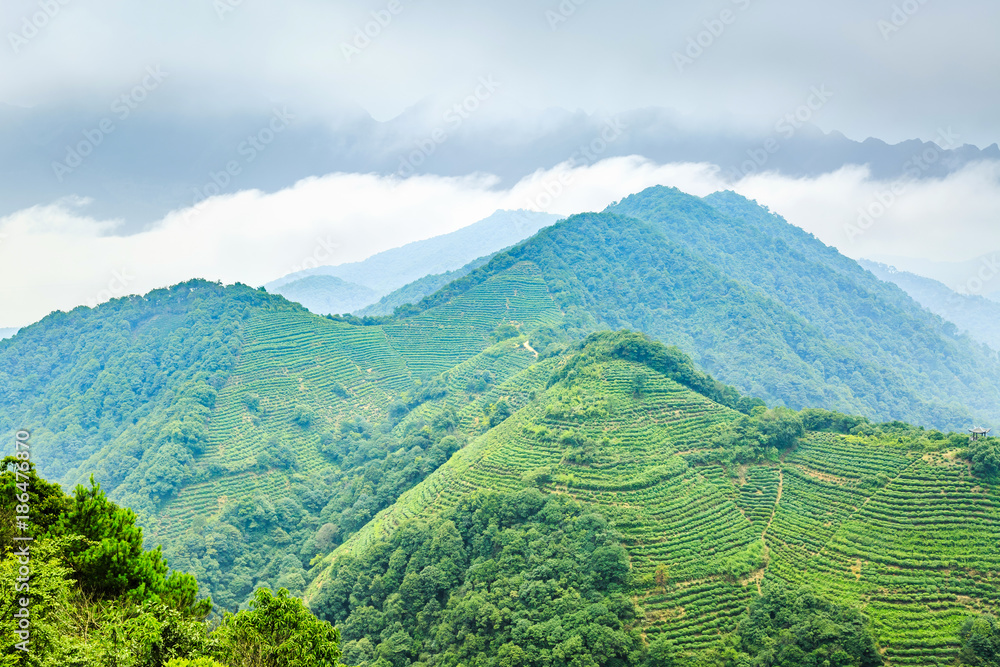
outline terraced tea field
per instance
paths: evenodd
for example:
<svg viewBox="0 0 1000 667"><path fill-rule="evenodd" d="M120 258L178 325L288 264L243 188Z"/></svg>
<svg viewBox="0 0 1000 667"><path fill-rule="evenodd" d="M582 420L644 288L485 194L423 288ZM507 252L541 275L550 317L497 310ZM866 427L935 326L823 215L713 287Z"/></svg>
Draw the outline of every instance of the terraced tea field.
<svg viewBox="0 0 1000 667"><path fill-rule="evenodd" d="M967 467L948 455L911 452L895 441L812 432L781 461L734 470L731 477L721 465L689 465L677 452L681 442L687 449L714 426L738 415L665 377L616 359L590 366L568 386L562 382L542 392L511 419L477 439L377 518L324 562L364 549L408 519L442 512L476 489L517 490L530 478L552 493L567 494L594 507L611 521L630 553L646 638L665 636L682 652L696 653L717 646L764 584L771 580L810 585L831 599L864 609L891 665L952 665L958 651L958 628L968 613L1000 611L1000 493L971 476ZM635 395L633 377L647 372L642 397ZM308 593L312 596L324 586L321 572Z"/></svg>
<svg viewBox="0 0 1000 667"><path fill-rule="evenodd" d="M553 321L559 314L534 266L525 263L417 316L385 326L358 326L315 316L295 309L260 311L245 324L245 342L237 367L218 396L208 426L207 442L197 461L202 480L187 484L159 510L147 529L151 540L168 543L190 527L193 519L216 513L223 502L256 495L275 498L288 492L289 482L287 471L259 469L276 453L295 459L295 473L303 475L337 470L320 452L320 434L348 418L377 423L384 419L391 404L416 387L416 380L447 371L448 397L421 406L396 428L401 431L413 420L431 418L445 408L455 409L464 428L478 431L485 407L504 397L515 408L528 402L528 393L544 385L544 379L522 386L508 381L537 360L521 338L494 345L489 335L504 321L531 326ZM485 374L492 380L483 392L470 396L465 389L474 376Z"/></svg>

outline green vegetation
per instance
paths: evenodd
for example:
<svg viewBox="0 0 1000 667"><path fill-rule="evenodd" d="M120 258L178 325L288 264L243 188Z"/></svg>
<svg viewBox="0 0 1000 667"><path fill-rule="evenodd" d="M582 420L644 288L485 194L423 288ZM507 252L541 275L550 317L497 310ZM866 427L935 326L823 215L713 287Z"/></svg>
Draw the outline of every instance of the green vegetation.
<svg viewBox="0 0 1000 667"><path fill-rule="evenodd" d="M984 438L971 443L966 455L971 464L972 473L987 479L996 479L1000 474L1000 439L994 438Z"/></svg>
<svg viewBox="0 0 1000 667"><path fill-rule="evenodd" d="M626 594L630 568L626 552L617 542L604 519L567 499L530 490L507 494L476 493L459 503L453 510L429 523L410 521L399 528L389 540L371 548L360 557L338 560L333 576L313 605L320 615L339 625L344 637L345 661L353 665L389 664L401 667L433 656L436 665L573 665L636 664L643 652L637 628L637 610Z"/></svg>
<svg viewBox="0 0 1000 667"><path fill-rule="evenodd" d="M160 550L146 551L135 514L108 501L99 486L77 487L73 497L65 496L59 487L38 476L32 464L7 456L0 471L0 515L4 527L0 540L0 664L11 667L161 667L166 664L193 667L335 666L339 655L339 635L333 627L317 619L283 589L274 597L265 589L257 590L250 610L227 616L213 633L205 620L213 606L208 599L198 599L198 585L193 575L169 571ZM15 515L24 513L23 505L29 506L28 530L13 531ZM33 537L28 546L14 537Z"/></svg>
<svg viewBox="0 0 1000 667"><path fill-rule="evenodd" d="M846 667L874 667L884 664L865 617L856 610L837 606L818 597L808 589L789 590L779 584L769 586L752 602L748 616L737 626L735 654L725 661L730 664L751 665L755 667L797 667L831 665Z"/></svg>
<svg viewBox="0 0 1000 667"><path fill-rule="evenodd" d="M944 665L986 658L989 620L1000 603L998 442L935 431L999 417L998 361L839 254L731 193L700 199L654 188L599 214L575 216L504 252L419 302L381 318L321 317L263 291L199 281L49 317L0 344L0 434L28 427L41 473L69 488L92 478L69 498L37 479L39 591L47 601L37 637L70 664L163 664L172 659L293 664L311 643L336 660L332 628L313 622L293 596L342 625L347 660L386 667L432 664L543 664L751 664L864 664L868 632L891 665ZM436 536L447 534L455 550L447 573L437 565ZM795 615L760 623L759 608L786 604ZM204 622L210 596L222 627L212 634ZM0 538L11 539L8 506ZM554 604L531 605L531 590Z"/></svg>
<svg viewBox="0 0 1000 667"><path fill-rule="evenodd" d="M960 663L964 665L980 665L984 667L995 667L1000 665L1000 623L995 616L988 615L980 615L967 618L961 629L962 649L960 655Z"/></svg>
<svg viewBox="0 0 1000 667"><path fill-rule="evenodd" d="M545 361L553 365L545 383L529 402L459 452L318 564L306 601L329 618L349 618L356 610L349 605L330 612L327 598L346 580L339 573L379 554L389 559L396 539L406 544L413 517L435 526L477 493L517 493L526 486L581 505L583 512L602 515L631 562L628 589L638 608L644 648L635 659L651 664L807 664L872 664L872 637L892 665L944 665L954 663L961 649L961 629L970 607L993 613L1000 608L996 517L1000 516L1000 490L971 472L961 457L969 439L894 422L884 423L816 409L798 412L752 406L749 415L725 406L681 383L676 367L657 363L675 353L628 333L595 335L582 350ZM800 611L750 636L754 609L778 603ZM648 365L608 351L649 345ZM711 381L699 385L706 393L743 402ZM418 651L407 655L415 663L422 659Z"/></svg>
<svg viewBox="0 0 1000 667"><path fill-rule="evenodd" d="M954 327L927 312L896 287L881 282L857 264L758 205L729 192L701 199L659 186L627 198L602 214L582 214L547 228L509 251L498 253L487 265L426 298L412 312L435 307L527 261L543 275L549 292L564 312L557 336L543 329L531 335L543 357L551 343L562 345L566 335L578 339L598 329L633 329L680 348L704 369L744 393L796 409L819 407L863 415L874 420L901 420L937 428L960 429L975 421L1000 420L1000 363L995 354L956 332Z"/></svg>

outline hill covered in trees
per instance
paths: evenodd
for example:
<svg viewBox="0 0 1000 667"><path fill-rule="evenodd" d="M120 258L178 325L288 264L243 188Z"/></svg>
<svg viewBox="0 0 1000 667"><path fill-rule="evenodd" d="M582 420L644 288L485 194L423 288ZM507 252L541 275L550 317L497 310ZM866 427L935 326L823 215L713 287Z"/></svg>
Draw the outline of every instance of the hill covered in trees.
<svg viewBox="0 0 1000 667"><path fill-rule="evenodd" d="M162 544L171 566L194 575L219 612L244 610L262 589L287 589L344 631L346 652L354 662L403 667L443 655L454 661L497 659L506 644L505 664L555 664L582 645L598 664L669 664L675 660L740 665L804 623L843 627L842 642L792 642L761 664L794 663L805 655L839 664L868 664L870 639L895 664L934 664L989 645L996 600L997 449L936 431L993 423L998 413L996 356L923 309L905 294L751 202L726 193L699 200L670 189L652 189L598 213L575 216L466 269L431 295L380 317L321 317L264 290L198 281L48 317L0 343L0 435L30 428L39 472L69 489L93 476L113 502L136 511L148 546ZM753 609L787 599L796 613L769 623ZM435 535L449 543L451 567L424 572L440 552ZM551 615L521 601L522 585L550 603ZM476 536L494 524L499 542L484 544ZM397 295L426 293L430 277Z"/></svg>
<svg viewBox="0 0 1000 667"><path fill-rule="evenodd" d="M393 664L416 663L432 644L450 665L505 644L528 664L544 664L570 644L589 647L594 636L605 636L618 653L603 653L597 664L802 665L952 664L967 647L972 626L988 638L992 630L975 619L1000 609L1000 556L996 551L1000 497L996 468L971 465L967 437L813 409L800 412L742 402L732 391L690 373L676 353L633 333L593 335L579 351L560 358L529 403L450 459L318 565L306 599L315 612L343 629L346 653L361 665L398 655ZM539 562L544 548L573 543L577 530L599 531L549 564ZM539 607L559 610L561 633L553 634L554 621L529 614L521 600L528 596ZM442 548L451 553L447 576L436 570ZM564 601L566 596L591 604L589 617ZM1000 447L990 442L983 456L997 457ZM442 581L449 582L447 596L434 593ZM722 403L749 408L749 415ZM632 642L642 636L645 653Z"/></svg>

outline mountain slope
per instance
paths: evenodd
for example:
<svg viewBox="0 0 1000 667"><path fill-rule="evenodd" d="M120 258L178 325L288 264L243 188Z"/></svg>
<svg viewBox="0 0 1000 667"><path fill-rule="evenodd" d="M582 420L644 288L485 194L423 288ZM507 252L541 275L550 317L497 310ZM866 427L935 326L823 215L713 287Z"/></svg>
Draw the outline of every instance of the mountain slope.
<svg viewBox="0 0 1000 667"><path fill-rule="evenodd" d="M478 491L513 493L527 485L569 498L607 519L628 552L633 599L641 607L640 630L650 644L663 638L680 664L722 648L745 609L768 583L806 584L839 604L864 607L891 664L945 664L955 659L959 646L959 628L971 609L990 612L1000 609L998 557L991 545L999 538L1000 489L974 477L949 451L963 436L954 439L897 424L874 427L858 420L816 411L775 417L779 422L810 426L780 453L733 446L732 438L757 420L766 431L768 414L748 419L680 383L660 366L630 359L656 358L656 353L622 355L622 350L651 349L638 336L618 333L592 336L581 352L556 360L552 380L524 408L465 448L318 565L308 597L311 608L327 620L342 622L351 614L338 601L356 579L341 581L339 573L373 552L413 516L426 521L447 514ZM395 590L389 584L380 595L391 596ZM858 431L859 435L838 434L837 429Z"/></svg>
<svg viewBox="0 0 1000 667"><path fill-rule="evenodd" d="M905 291L915 300L930 311L956 325L960 331L967 333L976 340L989 346L995 350L1000 350L1000 333L995 326L996 322L1000 322L1000 304L984 297L959 294L940 282L883 264L860 259L860 264L882 280L895 284Z"/></svg>
<svg viewBox="0 0 1000 667"><path fill-rule="evenodd" d="M377 302L354 311L353 314L360 317L371 316L385 316L392 315L397 307L409 304L415 304L450 283L466 276L474 270L486 264L493 255L479 258L459 269L439 274L428 275L401 287L383 297Z"/></svg>
<svg viewBox="0 0 1000 667"><path fill-rule="evenodd" d="M485 219L454 232L382 252L360 262L310 269L285 276L266 285L268 291L281 294L294 301L298 301L317 314L335 314L352 312L373 304L380 298L395 290L427 276L458 270L477 259L517 243L558 220L559 216L531 211L498 211ZM345 282L330 281L330 276ZM299 298L306 298L310 303L303 303Z"/></svg>
<svg viewBox="0 0 1000 667"><path fill-rule="evenodd" d="M226 287L200 280L67 313L55 313L0 344L0 433L31 429L39 469L69 487L94 475L113 498L139 512L151 543L165 543L172 563L197 573L221 608L235 609L257 583L278 581L294 591L304 586L303 567L321 550L313 541L318 528L333 519L340 528L330 537L336 545L463 445L467 428L477 430L494 388L535 361L516 329L551 325L560 316L536 270L524 264L435 309L381 326L362 326L319 317L280 297L239 285Z"/></svg>
<svg viewBox="0 0 1000 667"><path fill-rule="evenodd" d="M606 213L577 215L494 257L487 265L424 300L417 309L440 303L521 261L537 265L554 298L566 312L566 329L579 336L600 328L640 330L686 351L705 369L744 392L796 408L820 406L882 419L900 419L931 426L963 429L976 421L1000 421L1000 365L995 357L923 309L898 288L883 283L849 259L763 209L735 195L721 194L702 200L671 189L655 188L623 201ZM534 337L544 344L548 334L541 332ZM645 218L623 217L615 211Z"/></svg>
<svg viewBox="0 0 1000 667"><path fill-rule="evenodd" d="M735 193L717 193L706 198L703 205L688 195L666 188L653 188L624 200L609 210L634 215L655 224L672 240L696 252L731 277L754 287L821 330L826 338L860 360L883 369L884 374L926 402L946 406L957 401L995 420L1000 406L997 356L985 352L966 338L957 335L941 320L929 315L900 290L880 282L854 262L804 232ZM925 424L960 426L960 421L942 422L943 414L930 421L916 414L878 414ZM836 373L842 377L852 373L848 367ZM719 218L712 209L726 216Z"/></svg>

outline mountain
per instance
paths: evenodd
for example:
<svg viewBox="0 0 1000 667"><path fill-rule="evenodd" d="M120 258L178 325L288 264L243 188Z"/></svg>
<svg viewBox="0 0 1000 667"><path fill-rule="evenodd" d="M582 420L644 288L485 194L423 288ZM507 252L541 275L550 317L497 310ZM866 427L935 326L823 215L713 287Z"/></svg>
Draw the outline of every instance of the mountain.
<svg viewBox="0 0 1000 667"><path fill-rule="evenodd" d="M0 340L12 337L14 335L18 332L19 328L0 328Z"/></svg>
<svg viewBox="0 0 1000 667"><path fill-rule="evenodd" d="M284 284L276 291L286 298L302 305L310 311L318 314L349 313L369 305L378 298L378 294L370 288L346 281L331 275L310 275Z"/></svg>
<svg viewBox="0 0 1000 667"><path fill-rule="evenodd" d="M360 262L304 270L273 281L265 286L269 292L281 294L294 301L298 301L317 314L338 314L352 312L373 304L395 290L427 276L459 270L474 260L515 244L558 220L559 216L531 211L498 211L489 217L454 232L379 253ZM331 282L330 277L340 279Z"/></svg>
<svg viewBox="0 0 1000 667"><path fill-rule="evenodd" d="M936 261L919 258L892 256L878 256L873 259L900 270L938 281L959 294L984 297L1000 303L1000 252L992 252L964 261Z"/></svg>
<svg viewBox="0 0 1000 667"><path fill-rule="evenodd" d="M473 261L459 269L438 274L429 275L403 286L382 298L377 302L354 311L353 314L360 317L371 316L383 316L392 315L398 307L416 303L454 281L466 276L474 270L486 264L492 257L491 255Z"/></svg>
<svg viewBox="0 0 1000 667"><path fill-rule="evenodd" d="M384 318L320 317L274 293L198 280L65 313L56 313L0 342L0 437L11 443L18 428L32 431L33 458L42 474L68 487L94 477L111 499L138 512L149 544L162 543L173 567L194 573L220 609L235 610L261 585L302 593L312 578L309 563L357 536L379 535L380 513L450 460L461 461L481 442L558 383L579 342L596 331L632 328L680 349L625 360L648 365L695 393L708 428L772 406L832 408L877 420L906 419L924 426L961 429L997 423L995 357L847 258L747 200L725 193L702 199L659 187L621 202L606 212L580 215L549 226L420 301ZM568 393L564 420L572 424L575 413L601 415L605 399L582 390ZM669 405L656 419L668 425L685 410ZM647 391L641 372L629 381L636 397ZM585 463L590 445L581 441L572 457Z"/></svg>
<svg viewBox="0 0 1000 667"><path fill-rule="evenodd" d="M358 326L317 316L281 297L239 285L227 286L198 281L48 317L0 343L0 433L31 430L34 459L43 475L68 487L95 477L112 499L137 511L152 544L164 543L174 567L196 573L207 594L223 609L234 609L264 581L298 591L305 585L303 568L317 552L316 529L331 522L339 527L323 540L339 543L451 455L477 428L496 386L532 363L536 356L499 326L512 320L528 330L558 322L559 315L535 269L527 266L487 281L461 297L413 317L376 326ZM439 408L424 421L398 422L430 400Z"/></svg>
<svg viewBox="0 0 1000 667"><path fill-rule="evenodd" d="M862 419L820 411L754 411L751 418L719 403L712 384L693 382L674 353L633 333L596 334L567 354L541 362L549 378L524 407L471 443L317 565L306 599L313 611L341 628L346 659L365 666L388 653L413 661L422 653L467 655L512 641L530 656L559 651L561 641L580 631L582 647L601 635L610 638L596 655L628 651L630 632L666 661L645 664L740 664L733 652L746 650L754 606L787 588L808 587L813 609L822 599L846 609L864 609L857 626L868 625L889 664L953 664L962 643L961 626L974 610L1000 609L996 520L1000 513L1000 487L974 475L956 453L968 440L895 423L876 426ZM582 527L601 533L594 544L540 562L536 554L551 529L541 526L523 537L517 524L542 508L527 490L535 488L561 503L555 516L565 516L566 540ZM577 631L580 615L548 620L574 608L558 586L593 587L589 620L601 627ZM462 568L462 548L485 554L436 601L436 584ZM823 643L808 623L778 640L811 651ZM509 506L487 528L489 494L505 494ZM874 643L866 659L843 664L883 664ZM624 656L610 655L600 664L636 664ZM827 640L838 635L832 618L824 622ZM405 637L390 634L394 618L402 622ZM522 598L537 606L533 616L522 611ZM593 571L597 584L578 580ZM789 615L795 605L785 604L778 613ZM464 535L474 525L483 525L471 538Z"/></svg>
<svg viewBox="0 0 1000 667"><path fill-rule="evenodd" d="M606 213L575 216L494 257L489 263L417 304L417 310L443 303L484 280L526 263L535 266L565 315L565 327L579 336L598 328L638 330L682 349L707 371L745 393L794 408L815 406L855 413L882 420L898 419L940 428L966 428L978 421L996 422L1000 417L1000 366L995 356L923 309L899 288L883 283L852 260L766 210L731 192L700 199L669 188L652 188L610 207ZM545 330L531 336L540 352L554 334Z"/></svg>
<svg viewBox="0 0 1000 667"><path fill-rule="evenodd" d="M1000 303L980 296L973 296L957 293L941 282L905 271L900 271L891 266L866 260L860 260L860 264L882 280L896 284L928 310L957 325L960 330L967 333L976 340L1000 352L1000 333L996 329L995 323L1000 321Z"/></svg>

